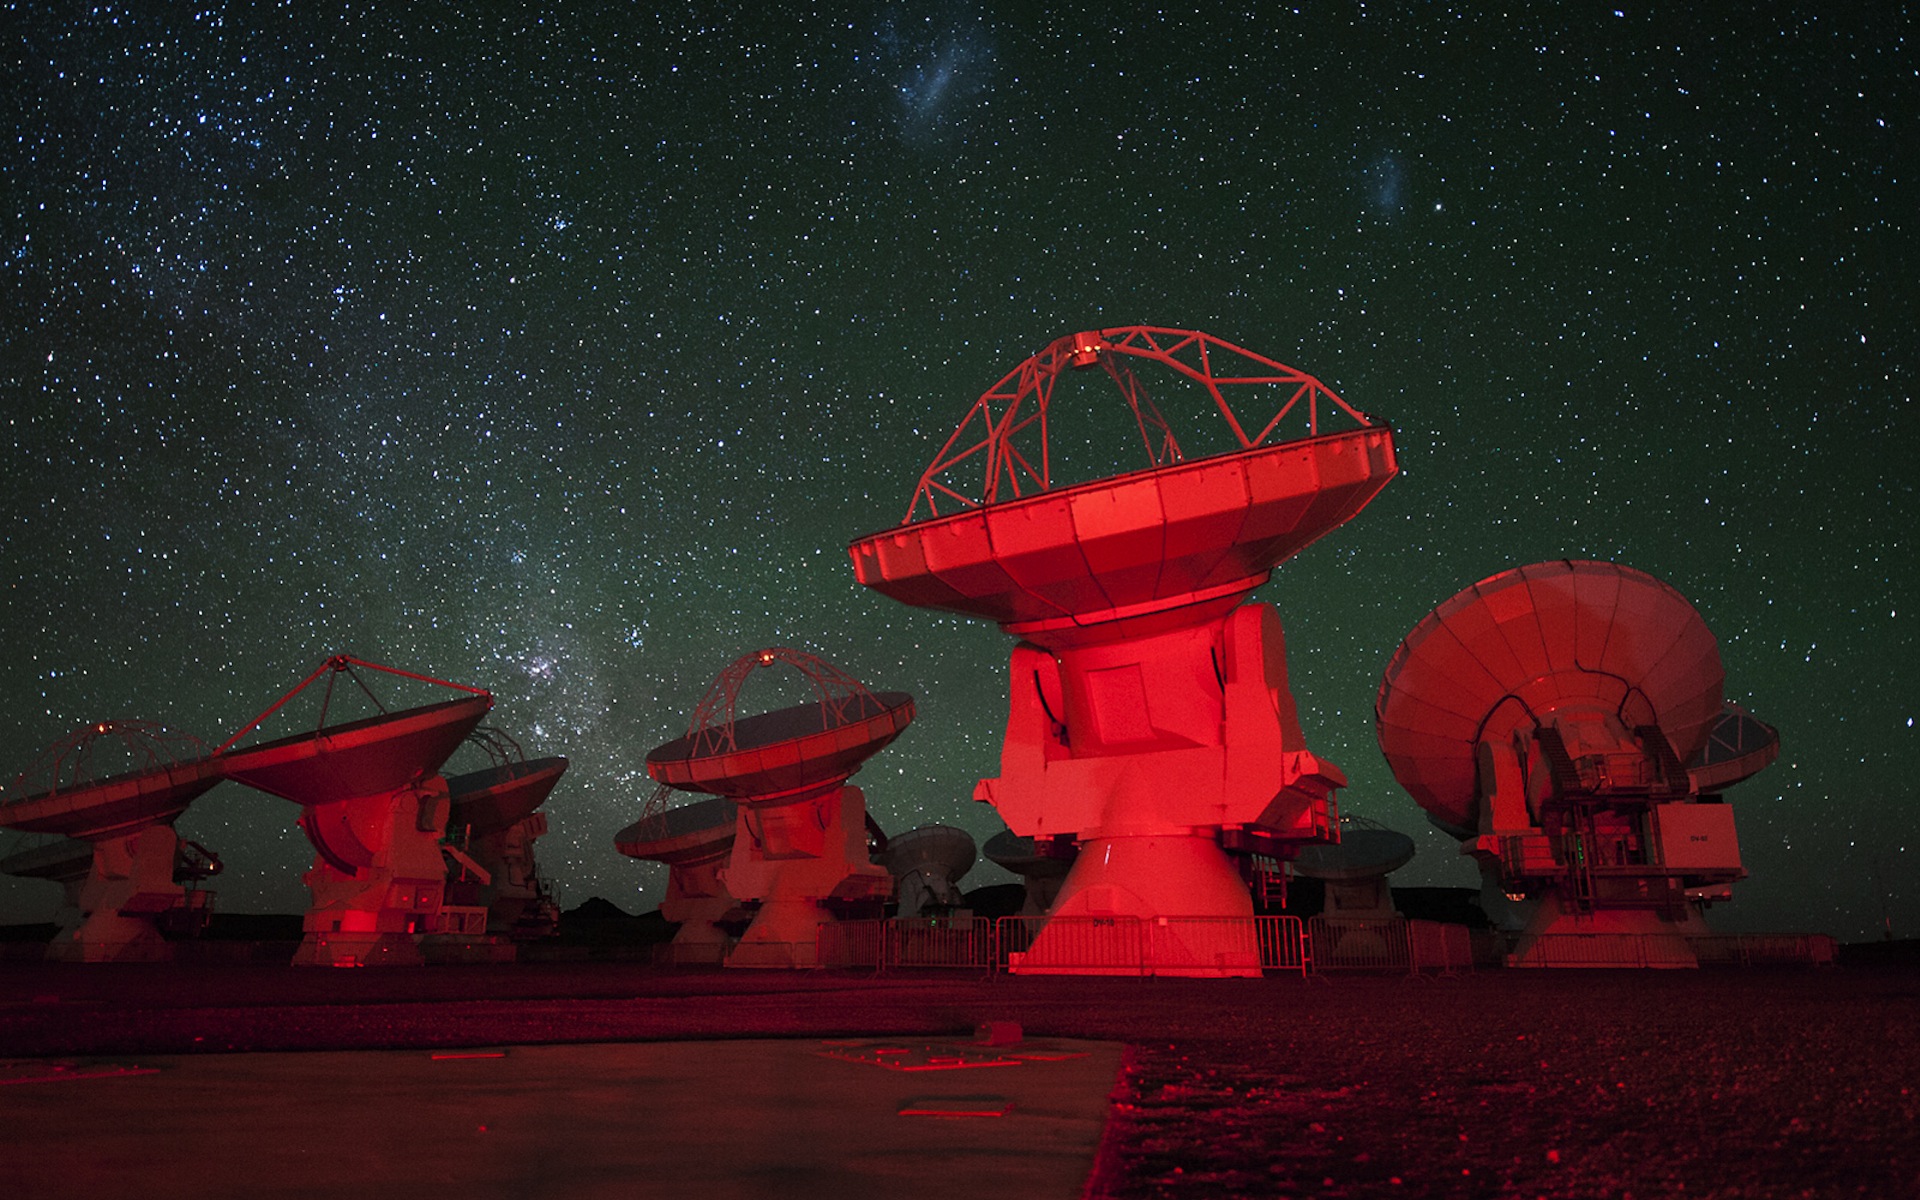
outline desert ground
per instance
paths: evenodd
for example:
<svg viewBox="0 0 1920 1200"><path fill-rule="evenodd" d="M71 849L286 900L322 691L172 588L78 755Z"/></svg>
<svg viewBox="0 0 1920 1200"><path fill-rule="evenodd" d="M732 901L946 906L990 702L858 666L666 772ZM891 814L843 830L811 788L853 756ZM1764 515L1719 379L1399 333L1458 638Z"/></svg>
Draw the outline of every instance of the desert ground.
<svg viewBox="0 0 1920 1200"><path fill-rule="evenodd" d="M1017 1022L1028 1036L1111 1040L1127 1047L1087 1195L1103 1197L1305 1196L1542 1197L1908 1197L1920 1195L1920 972L1900 963L1820 968L1671 971L1485 971L1446 978L1348 976L1213 980L1036 977L966 972L751 972L588 961L342 971L247 964L93 965L0 962L0 1057L83 1060L91 1056L964 1033L986 1022Z"/></svg>

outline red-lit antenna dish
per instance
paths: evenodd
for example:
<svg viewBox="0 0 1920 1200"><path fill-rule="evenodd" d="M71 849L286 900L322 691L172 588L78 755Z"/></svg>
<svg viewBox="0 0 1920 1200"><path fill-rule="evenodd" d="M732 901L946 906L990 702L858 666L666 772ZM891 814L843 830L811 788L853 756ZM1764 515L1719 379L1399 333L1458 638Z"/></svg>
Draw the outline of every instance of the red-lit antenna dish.
<svg viewBox="0 0 1920 1200"><path fill-rule="evenodd" d="M1715 792L1743 781L1772 764L1778 758L1780 743L1778 731L1770 725L1750 715L1737 705L1729 703L1723 710L1706 740L1688 763L1688 771L1696 791L1703 793Z"/></svg>
<svg viewBox="0 0 1920 1200"><path fill-rule="evenodd" d="M94 856L93 846L85 841L63 836L38 845L34 845L10 854L0 860L0 874L18 877L44 879L64 883L75 882L86 878L92 867Z"/></svg>
<svg viewBox="0 0 1920 1200"><path fill-rule="evenodd" d="M731 848L737 832L737 809L732 800L717 796L644 816L615 836L616 847L622 854L638 859L658 861L671 866L702 862L721 857Z"/></svg>
<svg viewBox="0 0 1920 1200"><path fill-rule="evenodd" d="M308 807L390 792L440 768L491 708L493 698L486 691L343 656L336 655L227 741L219 753L226 775L246 785ZM343 673L360 682L351 670L357 666L469 693L459 698L329 726L325 722L334 682ZM320 726L312 731L238 749L228 749L322 676L327 679L327 698L321 706Z"/></svg>
<svg viewBox="0 0 1920 1200"><path fill-rule="evenodd" d="M483 770L446 778L450 796L449 830L463 830L475 838L505 830L536 811L553 790L569 765L565 757L554 756L525 761L512 761Z"/></svg>
<svg viewBox="0 0 1920 1200"><path fill-rule="evenodd" d="M697 706L687 734L650 752L645 763L650 777L675 789L725 796L744 803L786 803L805 799L839 787L870 757L891 742L914 719L913 697L903 692L872 692L849 675L817 657L786 648L768 648L741 657L722 672ZM816 700L741 719L734 712L740 689L754 671L778 664L794 667L811 685Z"/></svg>
<svg viewBox="0 0 1920 1200"><path fill-rule="evenodd" d="M222 766L199 739L144 720L114 720L89 724L50 745L16 780L0 804L0 827L97 841L122 836L153 825L171 823L198 796L215 786L223 777Z"/></svg>
<svg viewBox="0 0 1920 1200"><path fill-rule="evenodd" d="M1073 864L1079 849L1069 843L1061 853L1048 853L1036 845L1035 839L1014 834L1011 830L1004 830L990 837L981 850L984 857L1014 874L1031 879L1058 879L1064 877Z"/></svg>
<svg viewBox="0 0 1920 1200"><path fill-rule="evenodd" d="M1387 875L1403 866L1415 856L1415 845L1410 837L1397 831L1377 826L1362 826L1352 821L1343 829L1340 843L1310 845L1302 848L1292 864L1295 874L1330 882L1339 882L1371 879Z"/></svg>
<svg viewBox="0 0 1920 1200"><path fill-rule="evenodd" d="M1391 434L1309 375L1199 332L1127 326L1062 338L1016 368L978 400L923 475L902 526L856 540L849 548L860 582L905 603L989 619L1042 644L1057 632L1121 621L1132 627L1167 610L1202 605L1225 612L1265 581L1272 569L1359 512L1397 472ZM1089 482L1056 480L1049 435L1054 384L1067 367L1106 370L1131 410L1146 452L1144 469ZM1233 450L1189 460L1128 363L1152 361L1201 386L1233 437ZM1279 440L1291 417L1306 436ZM1343 431L1324 428L1329 420L1354 426Z"/></svg>
<svg viewBox="0 0 1920 1200"><path fill-rule="evenodd" d="M1696 753L1721 715L1724 674L1715 638L1691 604L1670 585L1630 567L1594 561L1554 561L1515 568L1474 584L1446 601L1416 625L1392 655L1376 699L1378 743L1398 781L1440 825L1467 832L1476 827L1479 799L1475 749L1481 742L1500 742L1556 711L1614 715L1626 729L1657 726L1682 762Z"/></svg>
<svg viewBox="0 0 1920 1200"><path fill-rule="evenodd" d="M1065 878L1075 861L1080 849L1069 840L1050 841L1043 847L1033 838L1015 834L1010 830L1003 830L987 840L982 850L983 857L1022 878L1025 896L1022 914L1029 916L1043 915L1052 907Z"/></svg>

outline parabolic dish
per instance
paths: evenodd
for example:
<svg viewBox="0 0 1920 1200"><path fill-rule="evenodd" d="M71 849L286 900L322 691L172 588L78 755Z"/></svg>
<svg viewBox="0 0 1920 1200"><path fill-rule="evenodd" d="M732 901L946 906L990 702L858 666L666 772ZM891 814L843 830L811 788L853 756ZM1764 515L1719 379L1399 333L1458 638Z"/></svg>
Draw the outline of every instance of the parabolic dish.
<svg viewBox="0 0 1920 1200"><path fill-rule="evenodd" d="M1028 878L1063 878L1072 866L1073 856L1060 857L1040 852L1033 838L1014 834L1011 830L1003 830L989 838L982 852L988 860L1015 874Z"/></svg>
<svg viewBox="0 0 1920 1200"><path fill-rule="evenodd" d="M1370 426L1144 470L986 505L868 535L848 547L860 583L909 605L940 609L1034 631L1126 619L1214 599L1230 605L1264 581L1273 568L1357 514L1397 472L1390 429Z"/></svg>
<svg viewBox="0 0 1920 1200"><path fill-rule="evenodd" d="M421 775L437 771L487 713L493 697L481 692L447 701L372 717L226 752L221 758L227 775L242 783L307 807L396 791Z"/></svg>
<svg viewBox="0 0 1920 1200"><path fill-rule="evenodd" d="M1339 844L1314 844L1303 847L1291 863L1298 875L1325 881L1348 881L1381 877L1405 865L1415 854L1415 844L1407 835L1388 829L1344 829Z"/></svg>
<svg viewBox="0 0 1920 1200"><path fill-rule="evenodd" d="M154 766L82 784L70 785L0 803L0 827L38 833L53 833L93 841L124 835L150 826L171 822L197 797L219 783L224 776L222 763L213 757Z"/></svg>
<svg viewBox="0 0 1920 1200"><path fill-rule="evenodd" d="M566 758L556 756L509 763L484 770L446 778L450 799L449 831L463 829L478 837L505 830L539 809L569 765Z"/></svg>
<svg viewBox="0 0 1920 1200"><path fill-rule="evenodd" d="M1683 762L1697 751L1721 713L1724 674L1714 636L1684 595L1658 579L1623 565L1589 561L1552 561L1512 569L1476 583L1439 605L1406 636L1389 661L1375 704L1378 742L1397 780L1436 820L1462 829L1477 827L1476 746L1483 741L1498 743L1558 712L1614 713L1627 729L1656 724Z"/></svg>
<svg viewBox="0 0 1920 1200"><path fill-rule="evenodd" d="M976 849L973 837L963 829L933 823L913 829L889 839L882 858L889 872L898 879L920 869L936 870L951 881L957 881L969 871L975 862Z"/></svg>
<svg viewBox="0 0 1920 1200"><path fill-rule="evenodd" d="M1700 792L1711 792L1745 780L1774 762L1779 755L1780 739L1776 728L1752 716L1736 705L1727 704L1697 753L1687 763L1693 786Z"/></svg>
<svg viewBox="0 0 1920 1200"><path fill-rule="evenodd" d="M0 860L0 874L19 877L47 879L62 882L78 881L89 876L95 852L90 842L63 837L17 851Z"/></svg>
<svg viewBox="0 0 1920 1200"><path fill-rule="evenodd" d="M699 730L654 749L645 760L650 777L675 789L715 794L743 802L794 800L840 784L873 755L897 737L915 717L913 696L903 692L863 692L844 702L854 710L836 723L820 704L800 704L732 722L732 749L714 748L712 730Z"/></svg>
<svg viewBox="0 0 1920 1200"><path fill-rule="evenodd" d="M671 866L715 857L733 844L737 831L737 808L733 801L717 796L668 809L655 816L645 817L619 832L614 839L620 853L634 858L661 862Z"/></svg>

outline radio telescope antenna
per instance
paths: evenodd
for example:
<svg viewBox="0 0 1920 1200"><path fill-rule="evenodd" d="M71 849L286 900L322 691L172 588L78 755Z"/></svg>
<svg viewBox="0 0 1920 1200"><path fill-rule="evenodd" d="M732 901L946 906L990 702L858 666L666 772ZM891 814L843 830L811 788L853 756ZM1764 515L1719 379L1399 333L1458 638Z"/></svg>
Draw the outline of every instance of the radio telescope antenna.
<svg viewBox="0 0 1920 1200"><path fill-rule="evenodd" d="M896 881L897 916L908 919L938 910L950 912L963 906L964 900L956 884L971 870L976 858L975 840L966 830L943 824L928 824L891 838L879 857Z"/></svg>
<svg viewBox="0 0 1920 1200"><path fill-rule="evenodd" d="M443 905L447 869L441 848L450 806L448 785L437 772L491 708L493 698L485 690L340 655L331 658L226 741L219 753L227 777L301 806L300 824L317 854L305 878L312 896L295 964L356 966L374 964L409 965L424 962L417 939L434 931ZM245 747L235 745L317 682L325 680L313 730ZM459 698L388 712L355 668L463 692ZM375 716L330 725L336 681L343 675L361 688L379 711Z"/></svg>
<svg viewBox="0 0 1920 1200"><path fill-rule="evenodd" d="M449 795L446 855L454 860L445 898L447 905L486 909L485 926L488 936L527 940L548 936L558 928L559 911L538 869L533 844L548 831L547 816L541 809L570 764L560 755L528 760L518 742L497 726L480 725L466 739L492 761L492 767L445 777Z"/></svg>
<svg viewBox="0 0 1920 1200"><path fill-rule="evenodd" d="M1078 852L1078 846L1070 839L1063 839L1038 846L1033 838L1020 836L1007 829L990 836L982 851L984 857L1021 878L1025 889L1021 916L1040 916L1048 912Z"/></svg>
<svg viewBox="0 0 1920 1200"><path fill-rule="evenodd" d="M855 540L849 550L859 582L906 604L991 620L1019 640L1010 663L1010 714L998 778L981 781L975 798L993 804L1015 836L1077 842L1082 850L1055 900L1054 918L1252 917L1252 900L1230 853L1287 860L1300 845L1337 839L1332 792L1346 782L1338 768L1307 750L1286 680L1284 638L1272 607L1243 602L1277 567L1356 515L1397 472L1391 433L1312 376L1203 333L1143 325L1070 334L1023 362L976 400L919 480L902 525ZM1140 468L1080 483L1063 477L1056 384L1068 370L1100 369L1118 389L1143 449ZM1258 949L1233 921L1195 921L1157 942L1151 972L1207 976L1257 975ZM1134 367L1157 366L1225 430L1227 451L1196 458L1189 427L1176 430L1167 396L1152 402ZM1044 927L1016 970L1039 973L1108 972L1078 964Z"/></svg>
<svg viewBox="0 0 1920 1200"><path fill-rule="evenodd" d="M191 802L223 779L221 765L198 738L149 721L125 719L91 723L51 743L0 796L0 827L73 839L89 848L86 875L77 876L79 846L11 855L2 871L50 878L68 885L75 909L47 952L49 958L76 961L154 961L172 956L154 921L157 915L190 902L174 870L184 845L171 826Z"/></svg>
<svg viewBox="0 0 1920 1200"><path fill-rule="evenodd" d="M903 692L871 692L856 679L819 658L782 646L753 651L725 667L697 704L686 734L647 754L648 775L670 788L719 796L734 803L738 822L729 861L719 878L734 898L760 902L755 918L727 958L728 967L818 967L819 927L832 919L828 904L884 901L892 878L868 856L865 797L846 780L904 730L914 717L913 697ZM813 700L742 718L737 712L741 690L755 673L778 665L799 673ZM635 848L657 846L660 838L637 836Z"/></svg>
<svg viewBox="0 0 1920 1200"><path fill-rule="evenodd" d="M672 943L675 962L721 964L734 943L723 926L739 909L739 903L719 878L732 855L737 829L737 805L726 797L712 796L676 807L668 804L674 790L661 783L647 803L640 818L615 836L616 849L628 857L664 863L669 869L666 893L659 907L662 918L679 926Z"/></svg>
<svg viewBox="0 0 1920 1200"><path fill-rule="evenodd" d="M1292 863L1295 874L1324 882L1326 888L1325 918L1383 922L1397 916L1386 877L1413 859L1416 849L1412 838L1369 819L1348 814L1343 816L1340 842L1304 847Z"/></svg>
<svg viewBox="0 0 1920 1200"><path fill-rule="evenodd" d="M1641 571L1607 562L1557 561L1527 565L1486 578L1442 603L1406 636L1388 664L1375 704L1378 742L1398 782L1482 866L1484 908L1519 939L1509 960L1518 965L1560 965L1553 938L1566 934L1632 934L1623 961L1586 954L1581 965L1697 965L1686 937L1707 931L1697 906L1731 897L1731 884L1744 877L1730 806L1709 792L1760 770L1778 751L1774 731L1723 704L1724 673L1716 640L1696 610L1677 590Z"/></svg>

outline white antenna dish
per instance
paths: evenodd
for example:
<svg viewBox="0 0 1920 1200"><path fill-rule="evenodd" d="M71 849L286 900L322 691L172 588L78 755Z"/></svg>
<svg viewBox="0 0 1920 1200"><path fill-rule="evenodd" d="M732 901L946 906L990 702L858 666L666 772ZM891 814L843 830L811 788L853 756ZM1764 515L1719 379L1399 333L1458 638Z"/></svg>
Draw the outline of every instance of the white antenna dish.
<svg viewBox="0 0 1920 1200"><path fill-rule="evenodd" d="M1005 830L988 839L983 851L985 858L1022 878L1027 893L1021 915L1038 916L1047 914L1078 853L1078 847L1069 841L1051 841L1044 848L1033 838L1015 834L1010 830Z"/></svg>
<svg viewBox="0 0 1920 1200"><path fill-rule="evenodd" d="M1556 561L1527 565L1484 579L1443 602L1408 634L1389 661L1376 702L1377 739L1396 778L1442 828L1454 833L1481 866L1487 915L1517 939L1508 960L1516 965L1697 965L1688 937L1708 933L1698 907L1731 897L1731 884L1744 877L1730 806L1700 793L1743 779L1773 760L1779 744L1773 730L1723 704L1724 673L1716 639L1692 605L1673 587L1638 570L1606 562ZM1557 946L1576 943L1579 955L1561 955Z"/></svg>
<svg viewBox="0 0 1920 1200"><path fill-rule="evenodd" d="M1340 843L1305 846L1291 865L1297 875L1322 881L1326 886L1326 902L1323 915L1329 918L1372 921L1393 919L1396 915L1386 877L1412 859L1416 850L1412 838L1363 817L1343 817Z"/></svg>
<svg viewBox="0 0 1920 1200"><path fill-rule="evenodd" d="M956 885L973 866L977 854L973 838L964 829L933 823L890 838L880 858L896 881L899 917L911 918L936 909L954 910L965 903Z"/></svg>

